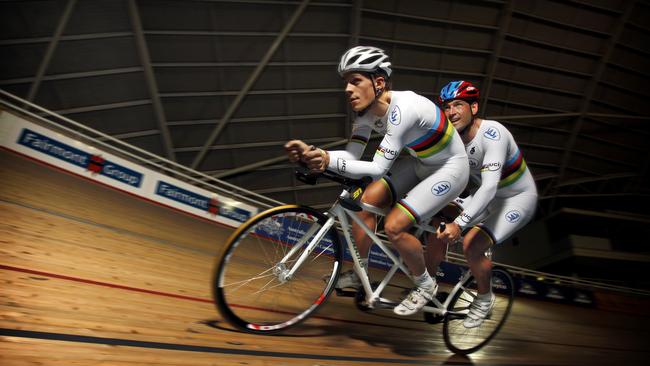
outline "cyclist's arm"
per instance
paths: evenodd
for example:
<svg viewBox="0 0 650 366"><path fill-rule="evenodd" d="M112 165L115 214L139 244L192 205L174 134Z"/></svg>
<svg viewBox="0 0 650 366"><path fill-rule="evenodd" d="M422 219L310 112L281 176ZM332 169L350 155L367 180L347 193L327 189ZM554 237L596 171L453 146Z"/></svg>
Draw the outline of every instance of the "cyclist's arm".
<svg viewBox="0 0 650 366"><path fill-rule="evenodd" d="M498 141L488 139L484 139L483 145L485 153L481 170L481 184L473 194L471 200L454 222L458 224L461 229L465 229L468 224L476 217L484 211L495 196L501 176L501 174L506 158L508 145L507 140L503 139Z"/></svg>
<svg viewBox="0 0 650 366"><path fill-rule="evenodd" d="M407 127L405 127L406 123L403 123L399 126L388 130L376 151L372 161L362 161L357 159L349 159L339 156L330 156L328 168L330 170L351 178L360 178L364 176L370 176L375 180L380 178L386 174L401 151L405 144L404 137Z"/></svg>
<svg viewBox="0 0 650 366"><path fill-rule="evenodd" d="M357 160L361 158L369 139L369 137L372 131L371 127L365 124L354 124L353 126L351 138L347 144L345 150L341 150L327 151L331 163L332 160L336 161L338 158L349 160Z"/></svg>

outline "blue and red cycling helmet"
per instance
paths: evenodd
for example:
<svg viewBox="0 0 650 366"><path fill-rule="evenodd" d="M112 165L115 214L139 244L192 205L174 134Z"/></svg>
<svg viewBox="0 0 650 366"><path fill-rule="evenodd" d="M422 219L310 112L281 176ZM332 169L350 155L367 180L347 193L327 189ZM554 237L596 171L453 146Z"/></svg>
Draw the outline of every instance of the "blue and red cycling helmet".
<svg viewBox="0 0 650 366"><path fill-rule="evenodd" d="M470 82L460 80L462 81L454 81L450 82L441 89L439 97L439 101L441 105L449 101L458 99L463 100L471 104L473 102L479 100L479 89Z"/></svg>

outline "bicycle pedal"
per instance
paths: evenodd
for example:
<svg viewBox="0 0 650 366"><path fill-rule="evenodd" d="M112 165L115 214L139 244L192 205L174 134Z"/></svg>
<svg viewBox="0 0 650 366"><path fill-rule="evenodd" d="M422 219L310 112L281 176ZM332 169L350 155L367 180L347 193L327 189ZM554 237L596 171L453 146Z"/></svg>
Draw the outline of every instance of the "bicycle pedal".
<svg viewBox="0 0 650 366"><path fill-rule="evenodd" d="M340 288L335 288L336 294L337 296L344 297L355 297L358 291L339 289Z"/></svg>

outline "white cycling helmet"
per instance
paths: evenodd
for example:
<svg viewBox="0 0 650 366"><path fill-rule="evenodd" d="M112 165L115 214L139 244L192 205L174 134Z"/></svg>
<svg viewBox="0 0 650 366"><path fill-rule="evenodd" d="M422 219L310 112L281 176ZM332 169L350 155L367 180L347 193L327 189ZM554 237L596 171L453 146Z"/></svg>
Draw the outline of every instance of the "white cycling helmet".
<svg viewBox="0 0 650 366"><path fill-rule="evenodd" d="M392 72L391 68L391 64L388 60L388 56L382 49L368 46L357 46L350 49L342 56L337 70L342 77L345 73L354 72L381 73L390 78Z"/></svg>

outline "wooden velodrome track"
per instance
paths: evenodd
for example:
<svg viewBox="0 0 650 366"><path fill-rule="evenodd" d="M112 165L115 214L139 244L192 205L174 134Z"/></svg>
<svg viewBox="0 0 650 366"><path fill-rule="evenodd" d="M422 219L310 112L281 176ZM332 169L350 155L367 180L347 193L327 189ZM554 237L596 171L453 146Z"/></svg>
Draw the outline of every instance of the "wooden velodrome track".
<svg viewBox="0 0 650 366"><path fill-rule="evenodd" d="M0 365L374 365L397 364L440 365L612 365L642 365L650 358L648 317L517 299L513 312L501 333L486 347L468 358L453 355L445 348L440 325L429 325L417 317L398 319L389 312L363 313L356 309L351 298L333 296L318 315L285 334L277 336L258 336L237 332L223 322L212 304L210 285L214 257L231 230L128 195L38 163L0 149Z"/></svg>

